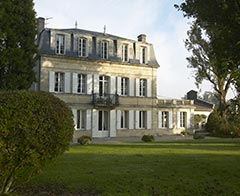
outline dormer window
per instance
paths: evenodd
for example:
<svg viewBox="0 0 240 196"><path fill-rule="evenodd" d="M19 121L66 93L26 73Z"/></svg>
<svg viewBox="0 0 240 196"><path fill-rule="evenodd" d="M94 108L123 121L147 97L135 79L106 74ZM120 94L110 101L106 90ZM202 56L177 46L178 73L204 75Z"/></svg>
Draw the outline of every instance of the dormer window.
<svg viewBox="0 0 240 196"><path fill-rule="evenodd" d="M146 59L147 55L147 48L145 47L140 47L140 63L142 64L146 64L147 62L147 57Z"/></svg>
<svg viewBox="0 0 240 196"><path fill-rule="evenodd" d="M78 53L79 57L86 57L87 55L87 39L82 37L80 39L79 37L78 44Z"/></svg>
<svg viewBox="0 0 240 196"><path fill-rule="evenodd" d="M56 34L56 54L64 54L65 52L65 36L63 35L58 34L57 36Z"/></svg>
<svg viewBox="0 0 240 196"><path fill-rule="evenodd" d="M108 42L106 41L102 41L101 44L101 58L104 59L108 59Z"/></svg>
<svg viewBox="0 0 240 196"><path fill-rule="evenodd" d="M123 44L122 47L122 61L124 62L128 62L128 45L127 44Z"/></svg>

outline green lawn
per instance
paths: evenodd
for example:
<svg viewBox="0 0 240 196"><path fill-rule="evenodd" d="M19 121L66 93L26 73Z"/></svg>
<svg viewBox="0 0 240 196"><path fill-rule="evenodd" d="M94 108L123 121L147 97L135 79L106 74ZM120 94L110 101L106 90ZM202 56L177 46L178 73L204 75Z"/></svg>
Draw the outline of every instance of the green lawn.
<svg viewBox="0 0 240 196"><path fill-rule="evenodd" d="M229 196L240 195L240 139L212 139L210 140L178 141L171 142L137 143L95 144L86 146L74 146L54 163L47 168L42 175L35 177L27 186L50 186L65 187L70 190L74 191L83 190L97 190L101 195L108 196L128 195L137 196L149 196L153 195L166 196Z"/></svg>

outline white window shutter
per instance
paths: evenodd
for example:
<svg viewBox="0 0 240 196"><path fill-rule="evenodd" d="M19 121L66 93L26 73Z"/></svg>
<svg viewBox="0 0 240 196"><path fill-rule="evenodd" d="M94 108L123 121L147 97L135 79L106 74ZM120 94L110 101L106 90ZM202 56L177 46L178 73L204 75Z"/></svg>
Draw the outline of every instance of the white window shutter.
<svg viewBox="0 0 240 196"><path fill-rule="evenodd" d="M189 112L186 113L187 117L187 126L186 126L189 130L191 127L191 113Z"/></svg>
<svg viewBox="0 0 240 196"><path fill-rule="evenodd" d="M77 110L76 109L72 109L73 116L74 124L75 125L74 128L77 129Z"/></svg>
<svg viewBox="0 0 240 196"><path fill-rule="evenodd" d="M110 94L115 94L116 92L116 77L115 76L111 76L110 79Z"/></svg>
<svg viewBox="0 0 240 196"><path fill-rule="evenodd" d="M117 77L117 94L120 95L121 95L121 77Z"/></svg>
<svg viewBox="0 0 240 196"><path fill-rule="evenodd" d="M147 129L151 129L152 125L152 111L147 111Z"/></svg>
<svg viewBox="0 0 240 196"><path fill-rule="evenodd" d="M171 129L173 128L173 116L171 110L168 114L168 124L169 122L168 128Z"/></svg>
<svg viewBox="0 0 240 196"><path fill-rule="evenodd" d="M73 87L72 85L73 91L73 93L77 93L78 81L78 74L77 73L73 73L73 79L72 83Z"/></svg>
<svg viewBox="0 0 240 196"><path fill-rule="evenodd" d="M92 75L91 74L87 74L87 94L92 94L93 87L92 83L93 84L92 80L93 82Z"/></svg>
<svg viewBox="0 0 240 196"><path fill-rule="evenodd" d="M177 120L176 118L177 122L177 128L180 128L180 112L177 112Z"/></svg>
<svg viewBox="0 0 240 196"><path fill-rule="evenodd" d="M121 110L117 110L117 129L121 129Z"/></svg>
<svg viewBox="0 0 240 196"><path fill-rule="evenodd" d="M151 79L147 79L147 97L152 97L152 80Z"/></svg>
<svg viewBox="0 0 240 196"><path fill-rule="evenodd" d="M70 72L66 72L65 75L65 79L64 83L65 81L64 85L66 85L64 87L65 91L63 92L67 93L70 93L70 78L71 80L70 76L71 78L71 73Z"/></svg>
<svg viewBox="0 0 240 196"><path fill-rule="evenodd" d="M92 137L98 137L98 111L95 109L93 109L92 118Z"/></svg>
<svg viewBox="0 0 240 196"><path fill-rule="evenodd" d="M158 128L162 128L162 111L158 111Z"/></svg>
<svg viewBox="0 0 240 196"><path fill-rule="evenodd" d="M99 93L99 75L98 74L94 74L94 79L93 84L94 82L93 89L94 94L95 93Z"/></svg>
<svg viewBox="0 0 240 196"><path fill-rule="evenodd" d="M129 129L134 129L134 112L135 111L131 110L129 112Z"/></svg>
<svg viewBox="0 0 240 196"><path fill-rule="evenodd" d="M116 110L111 110L110 113L110 137L116 137Z"/></svg>
<svg viewBox="0 0 240 196"><path fill-rule="evenodd" d="M54 92L55 80L55 72L51 71L49 71L49 92Z"/></svg>
<svg viewBox="0 0 240 196"><path fill-rule="evenodd" d="M86 130L90 130L91 128L91 109L88 109L86 112Z"/></svg>
<svg viewBox="0 0 240 196"><path fill-rule="evenodd" d="M138 129L139 129L139 111L135 111L135 119L136 117L135 122L135 128Z"/></svg>
<svg viewBox="0 0 240 196"><path fill-rule="evenodd" d="M134 78L130 78L129 81L129 96L134 96Z"/></svg>
<svg viewBox="0 0 240 196"><path fill-rule="evenodd" d="M136 78L136 96L139 96L139 91L140 85L139 87L140 83L138 78Z"/></svg>

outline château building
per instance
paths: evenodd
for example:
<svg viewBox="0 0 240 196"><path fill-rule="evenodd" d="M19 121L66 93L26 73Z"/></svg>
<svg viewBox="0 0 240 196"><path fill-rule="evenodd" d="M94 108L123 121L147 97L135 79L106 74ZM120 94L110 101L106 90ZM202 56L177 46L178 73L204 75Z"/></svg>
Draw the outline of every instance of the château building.
<svg viewBox="0 0 240 196"><path fill-rule="evenodd" d="M141 136L145 134L159 135L180 133L184 130L191 131L195 106L192 100L169 100L157 98L157 71L159 65L155 57L153 45L147 42L146 35L142 34L137 37L137 40L128 39L109 34L90 31L75 28L71 29L59 29L45 28L44 18L38 18L38 37L37 41L39 48L39 59L36 68L38 83L34 84L35 90L47 91L52 93L68 104L72 110L75 124L75 130L73 141L83 135L87 135L98 138L101 137L118 137Z"/></svg>

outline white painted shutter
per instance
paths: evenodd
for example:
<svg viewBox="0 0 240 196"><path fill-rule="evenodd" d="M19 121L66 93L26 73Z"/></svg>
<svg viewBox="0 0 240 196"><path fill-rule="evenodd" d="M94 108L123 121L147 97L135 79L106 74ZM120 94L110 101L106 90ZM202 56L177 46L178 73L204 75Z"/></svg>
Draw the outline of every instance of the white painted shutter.
<svg viewBox="0 0 240 196"><path fill-rule="evenodd" d="M116 110L111 110L110 113L110 137L116 137Z"/></svg>
<svg viewBox="0 0 240 196"><path fill-rule="evenodd" d="M64 92L66 93L70 93L70 78L71 80L70 76L71 78L71 73L70 72L66 72L65 75L65 79L64 83L65 81L64 86L65 84L64 88Z"/></svg>
<svg viewBox="0 0 240 196"><path fill-rule="evenodd" d="M152 125L152 111L147 111L147 129L151 129Z"/></svg>
<svg viewBox="0 0 240 196"><path fill-rule="evenodd" d="M117 94L120 95L121 95L121 77L117 77Z"/></svg>
<svg viewBox="0 0 240 196"><path fill-rule="evenodd" d="M76 131L77 128L77 110L76 109L72 109L73 117L74 123L74 127Z"/></svg>
<svg viewBox="0 0 240 196"><path fill-rule="evenodd" d="M147 79L147 97L152 97L152 80L151 79Z"/></svg>
<svg viewBox="0 0 240 196"><path fill-rule="evenodd" d="M131 110L129 112L129 129L134 129L134 112L135 111Z"/></svg>
<svg viewBox="0 0 240 196"><path fill-rule="evenodd" d="M73 93L77 93L78 81L78 74L77 73L73 73L73 79L72 83L73 87L72 85L73 91Z"/></svg>
<svg viewBox="0 0 240 196"><path fill-rule="evenodd" d="M136 78L136 96L139 96L139 91L140 85L139 87L140 83L139 85L139 80L140 79Z"/></svg>
<svg viewBox="0 0 240 196"><path fill-rule="evenodd" d="M162 128L162 111L158 111L158 128Z"/></svg>
<svg viewBox="0 0 240 196"><path fill-rule="evenodd" d="M121 129L121 110L117 110L117 129Z"/></svg>
<svg viewBox="0 0 240 196"><path fill-rule="evenodd" d="M129 81L129 96L134 96L134 78L130 78Z"/></svg>
<svg viewBox="0 0 240 196"><path fill-rule="evenodd" d="M171 110L168 114L168 124L169 122L168 128L171 129L173 128L173 116Z"/></svg>
<svg viewBox="0 0 240 196"><path fill-rule="evenodd" d="M177 128L180 128L180 112L177 112Z"/></svg>
<svg viewBox="0 0 240 196"><path fill-rule="evenodd" d="M135 122L135 128L138 129L139 129L139 111L135 111L135 119L136 117Z"/></svg>
<svg viewBox="0 0 240 196"><path fill-rule="evenodd" d="M94 94L95 93L99 93L99 75L98 74L94 74L94 79L93 84L94 82L93 89Z"/></svg>
<svg viewBox="0 0 240 196"><path fill-rule="evenodd" d="M110 94L115 94L116 92L116 77L115 76L111 76L110 79Z"/></svg>
<svg viewBox="0 0 240 196"><path fill-rule="evenodd" d="M53 76L55 76L55 72L51 71L49 71L49 92L54 92L55 81L55 77Z"/></svg>
<svg viewBox="0 0 240 196"><path fill-rule="evenodd" d="M98 137L98 111L95 109L93 109L92 118L92 137Z"/></svg>
<svg viewBox="0 0 240 196"><path fill-rule="evenodd" d="M86 112L86 118L87 116L86 121L86 130L91 130L91 109L88 109Z"/></svg>
<svg viewBox="0 0 240 196"><path fill-rule="evenodd" d="M91 74L87 74L87 94L92 94L93 86L92 88L93 84L92 86L93 83L92 82L92 75Z"/></svg>
<svg viewBox="0 0 240 196"><path fill-rule="evenodd" d="M187 117L187 126L186 126L189 130L191 127L191 113L189 112L186 113Z"/></svg>

